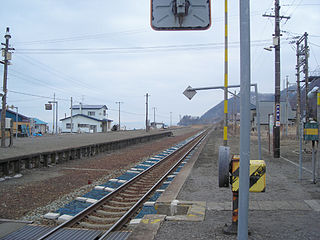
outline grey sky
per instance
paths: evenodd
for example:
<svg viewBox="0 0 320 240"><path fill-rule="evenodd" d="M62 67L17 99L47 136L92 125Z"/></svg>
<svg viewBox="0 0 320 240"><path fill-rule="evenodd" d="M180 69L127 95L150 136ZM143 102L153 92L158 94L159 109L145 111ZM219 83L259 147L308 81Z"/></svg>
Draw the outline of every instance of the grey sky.
<svg viewBox="0 0 320 240"><path fill-rule="evenodd" d="M208 31L157 32L150 28L150 2L146 0L126 1L122 0L112 1L93 0L89 1L35 0L26 1L18 0L11 0L1 5L0 12L0 41L4 42L5 27L10 27L12 37L11 42L12 47L16 48L9 71L8 88L8 104L17 106L22 114L39 118L50 123L52 119L52 113L44 110L44 105L49 99L19 94L24 93L52 97L54 92L59 99L59 118L70 115L70 97L72 96L76 104L106 104L110 110L109 117L117 123L118 117L116 101L125 102L121 106L121 119L123 124L130 128L140 128L144 126L145 116L145 93L150 93L149 112L153 121L153 107L156 107L156 121L169 123L171 111L173 115L173 123L179 122L179 115L201 115L223 99L223 92L218 90L199 93L190 101L181 94L187 86L199 87L223 85L224 65L224 0L212 1L212 26ZM306 32L310 34L311 49L310 62L310 70L316 70L320 61L320 32L319 28L320 18L320 0L281 0L281 14L291 16L290 20L281 22L281 29L291 33L283 33L281 53L281 79L288 75L291 83L295 81L295 51L289 43L290 37ZM273 13L274 0L253 0L251 4L251 36L252 82L257 83L260 92L274 92L274 52L263 51L263 47L271 46L275 20L262 17L264 13ZM239 84L239 20L238 1L229 1L229 84ZM38 51L27 49L40 49ZM2 77L3 67L0 71Z"/></svg>

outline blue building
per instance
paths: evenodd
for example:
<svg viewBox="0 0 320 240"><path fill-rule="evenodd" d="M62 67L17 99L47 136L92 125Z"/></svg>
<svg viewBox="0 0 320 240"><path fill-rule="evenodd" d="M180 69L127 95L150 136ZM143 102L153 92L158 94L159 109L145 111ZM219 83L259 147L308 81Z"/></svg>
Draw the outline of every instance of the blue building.
<svg viewBox="0 0 320 240"><path fill-rule="evenodd" d="M19 113L18 114L15 112L8 109L6 111L6 118L8 118L12 119L13 127L13 132L16 133L16 129L18 128L18 136L29 136L31 133L30 122L30 118L27 117ZM1 120L1 115L2 109L0 109L0 118Z"/></svg>

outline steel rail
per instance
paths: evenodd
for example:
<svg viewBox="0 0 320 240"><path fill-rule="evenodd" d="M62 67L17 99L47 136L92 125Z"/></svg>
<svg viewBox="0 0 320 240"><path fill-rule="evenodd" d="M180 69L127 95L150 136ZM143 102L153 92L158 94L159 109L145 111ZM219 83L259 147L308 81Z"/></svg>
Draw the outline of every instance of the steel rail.
<svg viewBox="0 0 320 240"><path fill-rule="evenodd" d="M95 203L86 208L74 216L74 217L67 221L59 225L44 235L38 238L37 240L43 240L57 232L62 229L66 227L70 227L89 214L89 213L94 211L103 205L109 198L113 197L116 193L120 192L124 188L132 183L143 175L152 170L162 163L162 162L170 157L174 154L181 150L193 141L194 139L179 148L175 150L160 161L156 163L149 168L143 171L110 193L99 200ZM199 138L199 136L203 135L208 131L204 131L195 138ZM113 225L118 225L120 223L118 223L122 217ZM116 228L112 226L110 229L112 229ZM107 230L108 234L111 232ZM192 150L196 145L191 148ZM191 150L187 152L189 153ZM127 210L130 211L131 209Z"/></svg>
<svg viewBox="0 0 320 240"><path fill-rule="evenodd" d="M136 210L139 206L150 194L152 192L157 188L172 171L183 161L198 144L207 136L204 132L197 137L199 138L200 136L200 139L195 143L193 145L171 168L159 179L157 183L152 186L136 203L136 204L129 209L112 227L108 229L108 231L103 234L98 240L102 240L106 238L113 230L118 229L127 221L128 217L130 217ZM185 145L185 146L190 143L190 142Z"/></svg>

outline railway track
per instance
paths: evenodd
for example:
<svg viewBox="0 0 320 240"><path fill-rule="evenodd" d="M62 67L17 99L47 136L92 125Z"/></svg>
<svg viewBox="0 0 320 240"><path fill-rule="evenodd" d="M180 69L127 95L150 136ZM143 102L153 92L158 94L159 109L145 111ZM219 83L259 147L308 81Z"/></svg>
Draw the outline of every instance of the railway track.
<svg viewBox="0 0 320 240"><path fill-rule="evenodd" d="M89 239L107 239L111 232L118 230L134 216L142 205L161 184L165 181L166 177L174 172L177 167L189 154L204 138L208 132L203 131L187 141L184 145L174 150L162 159L144 166L149 168L141 169L132 169L129 171L136 171L140 173L122 185L81 212L76 215L71 219L63 223L52 229L45 234L38 238L38 240L51 239L65 239L65 234L60 234L69 230L92 230L92 232L100 231L100 235Z"/></svg>

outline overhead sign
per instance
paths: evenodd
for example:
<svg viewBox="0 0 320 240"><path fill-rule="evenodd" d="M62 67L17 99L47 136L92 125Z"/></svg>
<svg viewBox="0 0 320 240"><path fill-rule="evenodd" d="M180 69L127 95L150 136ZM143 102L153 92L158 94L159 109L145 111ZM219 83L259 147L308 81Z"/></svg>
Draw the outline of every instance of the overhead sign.
<svg viewBox="0 0 320 240"><path fill-rule="evenodd" d="M52 110L52 104L45 104L45 110Z"/></svg>
<svg viewBox="0 0 320 240"><path fill-rule="evenodd" d="M191 85L190 87L189 85L183 93L190 101L197 92L194 90L189 90L192 89Z"/></svg>
<svg viewBox="0 0 320 240"><path fill-rule="evenodd" d="M205 30L209 28L211 24L210 4L210 0L151 0L151 25L153 29L158 30Z"/></svg>

